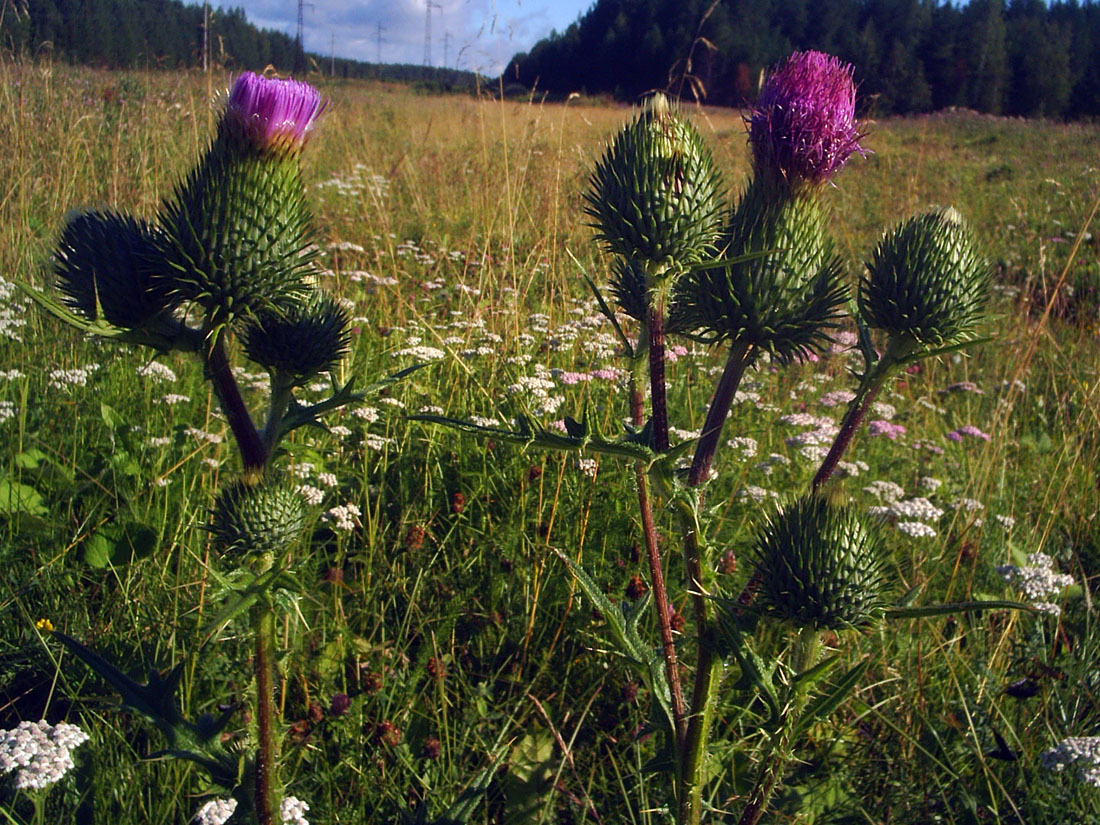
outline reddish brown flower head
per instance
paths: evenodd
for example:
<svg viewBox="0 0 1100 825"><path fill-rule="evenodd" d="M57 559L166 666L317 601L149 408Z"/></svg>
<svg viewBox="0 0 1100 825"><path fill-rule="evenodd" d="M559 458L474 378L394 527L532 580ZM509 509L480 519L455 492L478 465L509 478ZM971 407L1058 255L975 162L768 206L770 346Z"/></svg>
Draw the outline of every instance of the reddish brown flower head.
<svg viewBox="0 0 1100 825"><path fill-rule="evenodd" d="M779 177L793 187L802 183L819 184L832 178L854 152L864 153L859 141L863 136L855 119L855 88L851 66L830 55L815 51L795 52L780 69L772 74L765 84L749 121L749 135L756 171Z"/></svg>
<svg viewBox="0 0 1100 825"><path fill-rule="evenodd" d="M395 747L401 743L402 739L402 732L391 722L387 719L377 726L375 731L377 740L380 744Z"/></svg>

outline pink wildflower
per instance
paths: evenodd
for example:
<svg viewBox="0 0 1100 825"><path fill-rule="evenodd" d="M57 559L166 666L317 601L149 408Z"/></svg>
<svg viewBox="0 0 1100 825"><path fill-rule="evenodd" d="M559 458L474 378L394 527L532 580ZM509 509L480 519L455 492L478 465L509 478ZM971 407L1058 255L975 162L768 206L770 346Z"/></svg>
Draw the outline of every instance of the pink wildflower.
<svg viewBox="0 0 1100 825"><path fill-rule="evenodd" d="M284 148L297 149L304 145L316 121L328 106L318 90L306 83L292 80L270 79L246 71L238 77L231 91L226 111L226 121L235 124L257 149Z"/></svg>

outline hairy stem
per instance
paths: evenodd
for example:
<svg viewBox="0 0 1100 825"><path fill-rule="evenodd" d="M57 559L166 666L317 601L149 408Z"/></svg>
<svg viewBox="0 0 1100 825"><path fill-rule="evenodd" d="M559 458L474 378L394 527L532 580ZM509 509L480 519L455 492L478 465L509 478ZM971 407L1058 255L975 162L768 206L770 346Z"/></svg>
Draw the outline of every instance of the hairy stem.
<svg viewBox="0 0 1100 825"><path fill-rule="evenodd" d="M255 806L258 825L277 825L280 821L280 790L277 773L278 761L278 745L276 733L277 717L274 693L275 669L275 614L272 606L265 602L254 608L252 619L256 647L254 664L257 689L257 703L256 714L258 743L255 766Z"/></svg>
<svg viewBox="0 0 1100 825"><path fill-rule="evenodd" d="M795 677L811 668L816 662L820 644L818 631L811 627L804 627L800 632L794 647L791 666L791 685L788 690L779 727L772 738L771 748L765 759L752 792L737 825L757 825L782 779L783 773L791 758L795 730L807 697L807 690L795 683Z"/></svg>
<svg viewBox="0 0 1100 825"><path fill-rule="evenodd" d="M702 809L702 775L705 754L713 721L721 661L715 654L710 609L703 581L702 551L699 539L701 529L695 508L687 501L681 498L678 502L678 507L684 552L684 560L695 617L697 643L696 664L691 703L677 777L678 825L699 825Z"/></svg>
<svg viewBox="0 0 1100 825"><path fill-rule="evenodd" d="M224 333L218 332L207 352L205 359L205 371L212 384L239 447L245 472L263 469L268 457L268 452L241 395L239 387L231 371L225 346Z"/></svg>
<svg viewBox="0 0 1100 825"><path fill-rule="evenodd" d="M646 465L639 461L635 463L635 474L638 491L639 509L655 607L658 615L658 623L672 706L675 742L675 749L678 754L683 746L684 728L684 704L677 657L671 626L671 619L662 562L659 551L649 492L649 482ZM637 428L644 424L644 400L642 391L639 386L639 370L635 369L631 374L630 388L632 421ZM642 363L639 358L634 360L636 366Z"/></svg>
<svg viewBox="0 0 1100 825"><path fill-rule="evenodd" d="M701 436L697 443L688 478L688 485L696 488L707 480L711 466L731 404L746 368L751 362L752 345L746 342L736 344L731 349L724 370L709 407Z"/></svg>
<svg viewBox="0 0 1100 825"><path fill-rule="evenodd" d="M669 449L668 419L665 380L665 335L664 300L663 295L658 294L648 313L650 394L651 400L651 413L653 429L653 443L655 451L659 453L665 452Z"/></svg>

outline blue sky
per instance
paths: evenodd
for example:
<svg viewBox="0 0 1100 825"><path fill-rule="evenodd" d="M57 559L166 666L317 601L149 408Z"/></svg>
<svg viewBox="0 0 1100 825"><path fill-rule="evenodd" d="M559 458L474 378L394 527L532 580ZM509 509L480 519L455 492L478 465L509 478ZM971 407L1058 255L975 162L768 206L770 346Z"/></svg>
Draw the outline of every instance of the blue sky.
<svg viewBox="0 0 1100 825"><path fill-rule="evenodd" d="M560 32L591 6L594 0L433 0L431 56L434 67L443 65L445 53L448 66L497 75L516 52L526 51L556 28ZM378 59L378 27L381 23L381 58L383 62L421 64L424 60L426 0L314 0L307 2L304 11L304 37L306 50L327 55L334 49L336 56L371 61ZM296 35L298 0L223 0L226 6L242 6L249 20L258 26ZM220 5L219 0L212 0L212 5Z"/></svg>

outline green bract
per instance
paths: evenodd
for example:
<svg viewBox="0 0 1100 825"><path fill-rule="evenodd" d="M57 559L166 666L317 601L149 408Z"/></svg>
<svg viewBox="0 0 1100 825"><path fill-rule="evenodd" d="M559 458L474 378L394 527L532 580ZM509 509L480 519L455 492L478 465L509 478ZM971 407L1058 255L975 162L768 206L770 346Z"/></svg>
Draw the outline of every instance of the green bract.
<svg viewBox="0 0 1100 825"><path fill-rule="evenodd" d="M674 289L671 325L696 332L699 338L710 343L725 341L748 343L783 360L825 347L847 295L842 280L843 266L825 229L826 215L812 194L789 197L754 179L730 219L723 258L732 260L756 253L768 254L714 268L693 270Z"/></svg>
<svg viewBox="0 0 1100 825"><path fill-rule="evenodd" d="M158 264L158 242L156 230L144 221L109 211L93 211L73 214L68 219L57 245L55 269L59 287L66 297L66 303L90 321L98 321L100 310L107 321L115 326L130 329L140 328L173 308L174 304L151 290L152 275Z"/></svg>
<svg viewBox="0 0 1100 825"><path fill-rule="evenodd" d="M822 496L813 495L798 500L770 519L760 532L754 549L762 582L760 593L761 606L771 615L801 627L809 626L820 629L835 629L866 624L876 618L884 607L885 575L877 536L865 527L854 509L831 504Z"/></svg>
<svg viewBox="0 0 1100 825"><path fill-rule="evenodd" d="M215 548L225 555L243 556L276 555L288 549L298 541L303 529L305 506L299 493L286 484L266 478L256 482L240 480L222 489L214 505L209 529L212 534Z"/></svg>
<svg viewBox="0 0 1100 825"><path fill-rule="evenodd" d="M312 242L311 216L305 200L297 151L258 150L225 125L202 161L180 184L161 210L159 220L165 236L166 271L160 283L169 295L201 304L214 322L229 322L237 318L252 316L304 291L304 279L312 273L316 254Z"/></svg>
<svg viewBox="0 0 1100 825"><path fill-rule="evenodd" d="M906 339L910 349L931 348L959 343L972 336L982 319L990 288L991 270L977 250L969 230L955 209L934 210L909 219L884 234L867 265L867 274L861 279L858 299L861 315L869 326L883 330L891 336Z"/></svg>
<svg viewBox="0 0 1100 825"><path fill-rule="evenodd" d="M349 350L348 313L328 294L316 291L308 299L292 302L277 310L263 310L245 326L242 336L246 353L249 358L287 379L291 385L300 385L322 372L332 369Z"/></svg>
<svg viewBox="0 0 1100 825"><path fill-rule="evenodd" d="M670 107L664 97L656 94L637 118L618 133L591 175L585 208L599 237L610 251L645 265L652 276L665 269L680 270L706 257L718 235L720 215L720 178L701 136L688 121Z"/></svg>

